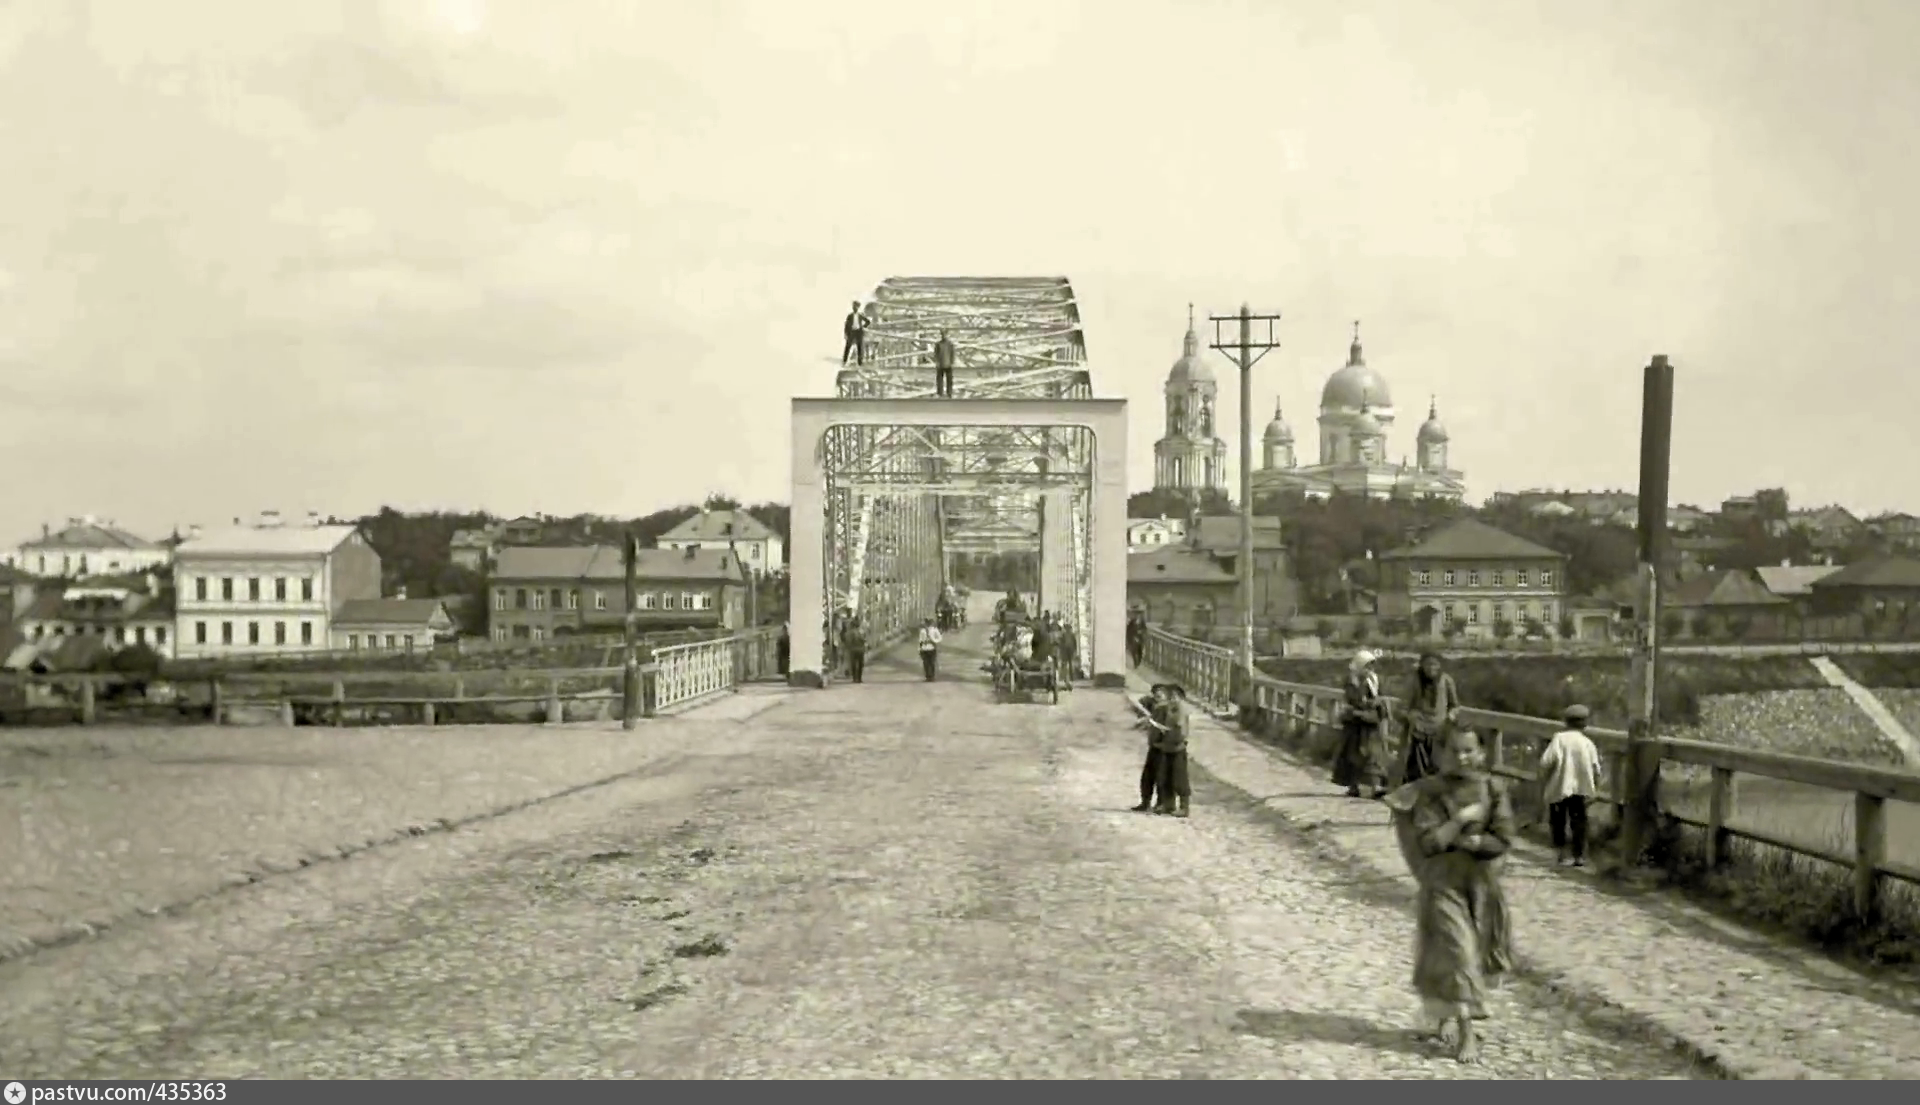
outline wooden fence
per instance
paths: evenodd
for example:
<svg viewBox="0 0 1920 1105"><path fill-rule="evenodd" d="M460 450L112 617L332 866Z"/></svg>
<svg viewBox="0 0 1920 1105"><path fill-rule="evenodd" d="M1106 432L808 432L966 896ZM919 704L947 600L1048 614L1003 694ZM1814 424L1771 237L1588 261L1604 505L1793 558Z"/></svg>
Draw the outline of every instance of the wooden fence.
<svg viewBox="0 0 1920 1105"><path fill-rule="evenodd" d="M1663 738L1655 741L1662 763L1704 769L1710 774L1706 816L1701 817L1662 806L1662 817L1704 830L1708 866L1724 865L1730 841L1739 838L1852 869L1854 906L1863 919L1878 915L1887 878L1920 886L1920 872L1888 861L1886 804L1890 802L1920 803L1920 774L1694 740ZM1235 652L1149 628L1144 659L1155 672L1181 683L1194 701L1217 713L1235 712L1242 726L1276 735L1338 725L1344 693L1340 688L1291 683L1256 672L1241 704L1234 699L1239 664ZM1772 779L1852 795L1853 846L1843 853L1777 833L1733 826L1738 775ZM1490 762L1497 773L1515 780L1533 781L1539 754L1550 736L1565 726L1559 721L1462 707L1459 722L1482 733ZM1628 734L1617 730L1590 727L1587 731L1606 759L1607 801L1622 807Z"/></svg>
<svg viewBox="0 0 1920 1105"><path fill-rule="evenodd" d="M116 674L60 674L24 677L19 684L50 704L37 712L86 726L126 715L157 715L163 719L228 724L248 719L294 724L414 723L430 725L467 720L529 720L528 714L550 723L594 717L623 717L626 712L626 666L576 668L443 671L246 672L225 674L175 685L175 694L163 700L124 692L140 685L136 679ZM635 667L637 717L646 717L778 676L778 628L765 628L714 639L653 648L649 660Z"/></svg>

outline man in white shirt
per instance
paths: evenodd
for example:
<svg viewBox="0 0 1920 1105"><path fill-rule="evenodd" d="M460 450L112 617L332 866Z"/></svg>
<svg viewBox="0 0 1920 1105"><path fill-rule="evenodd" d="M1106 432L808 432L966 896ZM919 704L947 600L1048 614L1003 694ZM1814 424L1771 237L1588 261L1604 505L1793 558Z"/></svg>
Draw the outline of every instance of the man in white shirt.
<svg viewBox="0 0 1920 1105"><path fill-rule="evenodd" d="M1539 765L1543 801L1548 805L1551 836L1561 865L1585 867L1588 834L1587 801L1598 794L1600 767L1599 753L1592 739L1585 733L1591 715L1584 705L1571 705L1564 712L1566 728L1551 738L1542 753Z"/></svg>
<svg viewBox="0 0 1920 1105"><path fill-rule="evenodd" d="M919 634L918 647L926 682L934 681L937 673L938 648L942 640L942 636L933 619L929 618L924 620Z"/></svg>

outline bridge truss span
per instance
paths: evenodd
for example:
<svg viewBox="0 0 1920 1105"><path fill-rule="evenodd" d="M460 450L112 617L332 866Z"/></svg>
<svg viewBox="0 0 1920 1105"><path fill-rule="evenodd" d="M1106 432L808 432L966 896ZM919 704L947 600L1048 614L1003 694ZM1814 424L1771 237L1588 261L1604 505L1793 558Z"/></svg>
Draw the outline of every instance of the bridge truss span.
<svg viewBox="0 0 1920 1105"><path fill-rule="evenodd" d="M836 400L795 400L792 671L797 682L825 681L841 625L858 618L873 648L906 635L934 609L955 549L1039 548L1041 606L1075 623L1082 641L1081 675L1118 675L1123 669L1125 403L1093 398L1074 290L1065 278L890 278L876 289L870 310L865 362L840 369ZM955 350L952 396L935 395L934 348L944 334Z"/></svg>

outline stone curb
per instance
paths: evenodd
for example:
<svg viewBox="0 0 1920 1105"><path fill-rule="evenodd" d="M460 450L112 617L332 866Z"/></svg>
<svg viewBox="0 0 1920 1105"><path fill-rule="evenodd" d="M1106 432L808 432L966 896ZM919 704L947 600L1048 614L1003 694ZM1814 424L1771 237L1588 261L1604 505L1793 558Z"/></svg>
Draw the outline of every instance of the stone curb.
<svg viewBox="0 0 1920 1105"><path fill-rule="evenodd" d="M1624 1021L1720 1078L1732 1080L1823 1080L1833 1078L1792 1059L1757 1061L1731 1054L1716 1042L1699 1038L1688 1026L1667 1015L1640 1009L1596 986L1571 982L1564 968L1516 948L1516 969L1579 1011L1595 1011ZM1315 823L1281 799L1263 799L1209 771L1215 780L1286 823L1293 832L1312 847L1346 863L1387 877L1412 897L1412 880L1402 866L1383 864L1361 852L1313 833ZM1312 778L1323 770L1286 749L1250 739L1228 718L1197 710L1194 716L1226 737L1282 764L1287 771ZM1160 678L1143 668L1136 671L1127 693L1141 693ZM1524 843L1515 850L1533 859L1544 855L1534 845Z"/></svg>

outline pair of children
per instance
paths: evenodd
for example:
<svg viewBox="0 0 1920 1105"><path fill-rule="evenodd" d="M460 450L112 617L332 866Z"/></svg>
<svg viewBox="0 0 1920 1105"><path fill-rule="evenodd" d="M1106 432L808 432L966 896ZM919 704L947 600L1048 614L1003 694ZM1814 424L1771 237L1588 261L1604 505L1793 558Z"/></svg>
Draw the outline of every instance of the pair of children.
<svg viewBox="0 0 1920 1105"><path fill-rule="evenodd" d="M1149 732L1149 744L1140 781L1140 803L1133 810L1185 818L1189 816L1190 789L1187 746L1188 724L1184 688L1174 682L1153 685L1149 695L1135 703L1142 716L1136 726Z"/></svg>

